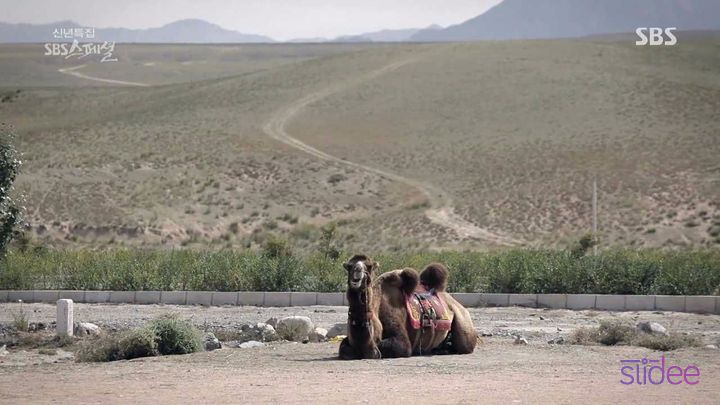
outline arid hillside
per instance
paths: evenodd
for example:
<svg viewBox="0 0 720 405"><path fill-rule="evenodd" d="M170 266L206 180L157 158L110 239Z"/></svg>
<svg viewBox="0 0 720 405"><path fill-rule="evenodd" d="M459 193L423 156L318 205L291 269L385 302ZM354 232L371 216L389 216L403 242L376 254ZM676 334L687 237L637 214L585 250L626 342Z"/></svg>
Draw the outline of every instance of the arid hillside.
<svg viewBox="0 0 720 405"><path fill-rule="evenodd" d="M58 246L112 247L117 245L255 247L275 235L291 239L299 248L322 242L322 228L334 223L333 243L346 247L381 250L431 248L565 245L590 231L592 180L598 179L599 229L604 245L665 246L669 245L720 246L720 54L717 42L699 37L672 47L636 47L628 39L484 42L468 44L382 45L125 46L120 62L101 64L43 58L40 45L0 45L0 92L10 97L0 105L1 121L14 124L25 163L18 188L24 192L31 238Z"/></svg>

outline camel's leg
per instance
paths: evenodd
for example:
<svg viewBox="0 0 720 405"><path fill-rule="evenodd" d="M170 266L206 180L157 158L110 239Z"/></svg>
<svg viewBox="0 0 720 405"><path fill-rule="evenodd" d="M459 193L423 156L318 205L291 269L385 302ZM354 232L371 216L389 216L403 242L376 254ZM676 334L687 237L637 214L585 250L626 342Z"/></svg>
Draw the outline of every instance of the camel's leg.
<svg viewBox="0 0 720 405"><path fill-rule="evenodd" d="M412 354L412 345L407 335L400 333L398 333L393 336L386 337L379 343L379 349L383 358L387 358L410 357Z"/></svg>
<svg viewBox="0 0 720 405"><path fill-rule="evenodd" d="M340 345L339 352L339 356L341 360L353 360L358 358L354 349L349 342L349 338L345 337L342 341Z"/></svg>
<svg viewBox="0 0 720 405"><path fill-rule="evenodd" d="M382 358L380 350L378 348L375 344L372 344L367 347L363 349L362 350L362 354L361 358L364 359L378 359Z"/></svg>
<svg viewBox="0 0 720 405"><path fill-rule="evenodd" d="M469 354L473 352L476 345L478 337L476 332L473 327L472 321L468 312L463 307L462 310L456 310L451 329L451 339L453 352L459 354Z"/></svg>

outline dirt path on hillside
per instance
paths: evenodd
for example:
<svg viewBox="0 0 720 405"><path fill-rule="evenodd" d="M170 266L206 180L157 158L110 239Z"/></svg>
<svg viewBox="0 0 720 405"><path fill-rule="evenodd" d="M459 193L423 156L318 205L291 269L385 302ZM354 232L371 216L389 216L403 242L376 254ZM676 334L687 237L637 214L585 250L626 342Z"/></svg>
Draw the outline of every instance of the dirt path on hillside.
<svg viewBox="0 0 720 405"><path fill-rule="evenodd" d="M97 77L84 74L76 71L87 66L84 64L77 66L68 68L64 68L58 69L58 72L69 75L77 77L83 79L101 82L113 84L117 84L130 86L149 87L151 85L144 83L134 82L118 80L102 78Z"/></svg>
<svg viewBox="0 0 720 405"><path fill-rule="evenodd" d="M329 96L358 85L417 61L417 59L408 59L401 61L395 62L356 78L337 84L328 87L299 99L277 112L264 126L264 132L272 138L320 159L334 162L375 174L384 178L404 184L417 189L425 195L430 203L431 207L424 212L427 218L434 223L452 230L461 238L474 238L505 246L512 246L524 244L520 240L496 233L478 226L464 219L454 211L452 198L445 192L436 186L427 183L412 179L375 167L368 166L331 155L301 141L286 132L286 124L308 106Z"/></svg>

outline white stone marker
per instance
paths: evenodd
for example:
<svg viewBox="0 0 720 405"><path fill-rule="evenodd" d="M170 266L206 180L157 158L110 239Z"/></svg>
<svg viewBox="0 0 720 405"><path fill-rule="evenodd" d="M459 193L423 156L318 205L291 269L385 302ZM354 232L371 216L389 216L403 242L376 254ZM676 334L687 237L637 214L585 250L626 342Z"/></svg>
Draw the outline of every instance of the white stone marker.
<svg viewBox="0 0 720 405"><path fill-rule="evenodd" d="M57 335L62 336L73 336L73 301L70 299L61 299L57 301L57 314L56 331Z"/></svg>

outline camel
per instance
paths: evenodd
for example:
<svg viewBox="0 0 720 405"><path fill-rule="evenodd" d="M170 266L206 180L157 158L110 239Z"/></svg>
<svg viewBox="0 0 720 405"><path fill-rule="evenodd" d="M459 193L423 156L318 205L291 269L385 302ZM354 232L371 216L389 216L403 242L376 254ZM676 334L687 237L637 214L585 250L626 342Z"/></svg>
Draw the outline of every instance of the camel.
<svg viewBox="0 0 720 405"><path fill-rule="evenodd" d="M348 280L347 298L349 306L348 319L348 334L340 344L339 357L344 360L365 359L379 359L381 355L378 345L382 335L383 327L378 318L380 299L380 286L374 283L374 273L379 269L379 265L370 258L364 255L355 255L348 262L344 263L344 267L347 272Z"/></svg>
<svg viewBox="0 0 720 405"><path fill-rule="evenodd" d="M391 271L378 277L374 284L382 290L378 316L382 325L382 340L377 344L383 358L406 357L414 355L438 353L468 354L473 352L478 340L469 312L446 291L449 270L442 264L434 263L427 266L419 275L415 269L409 268Z"/></svg>

